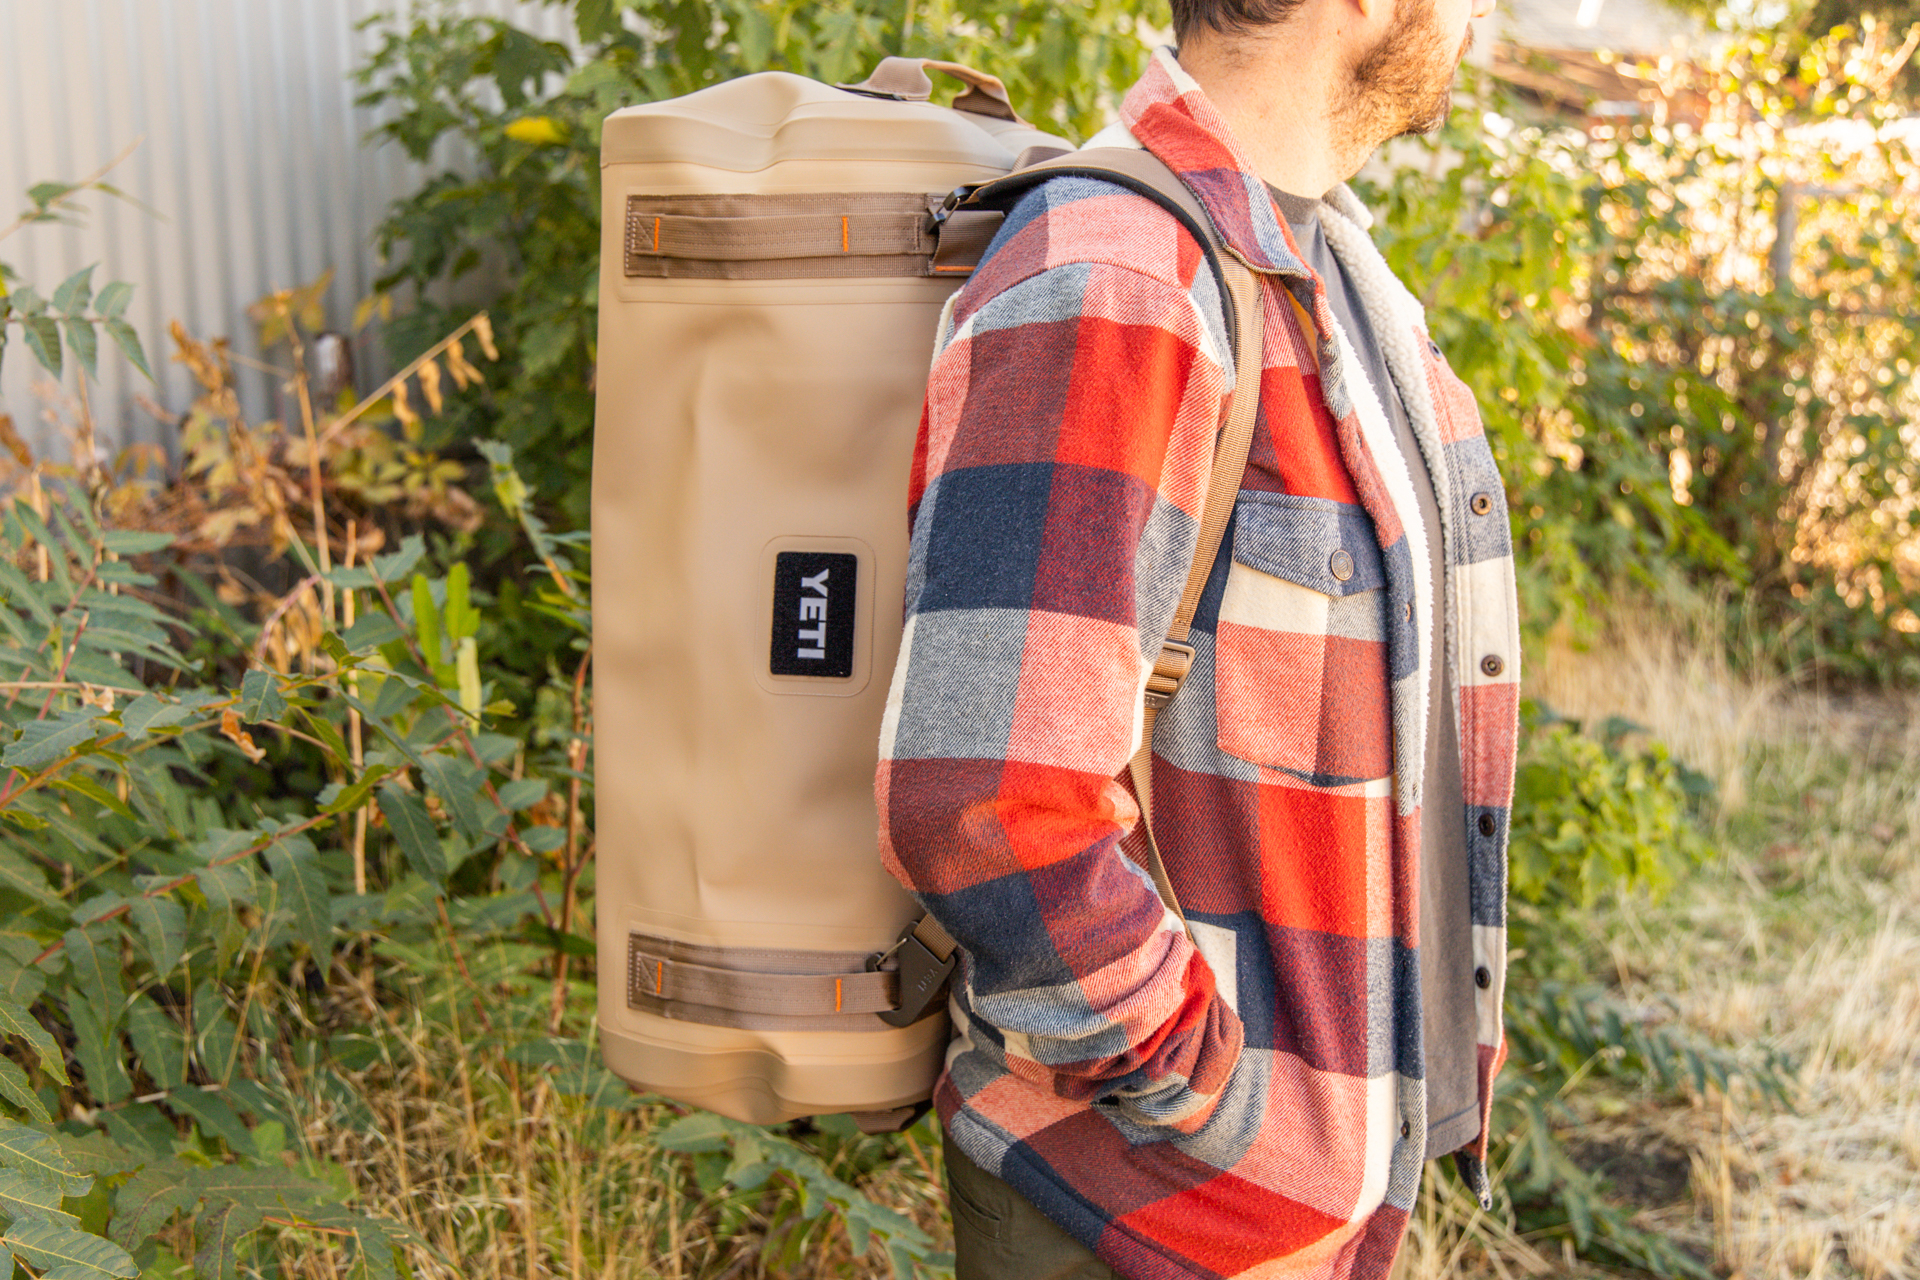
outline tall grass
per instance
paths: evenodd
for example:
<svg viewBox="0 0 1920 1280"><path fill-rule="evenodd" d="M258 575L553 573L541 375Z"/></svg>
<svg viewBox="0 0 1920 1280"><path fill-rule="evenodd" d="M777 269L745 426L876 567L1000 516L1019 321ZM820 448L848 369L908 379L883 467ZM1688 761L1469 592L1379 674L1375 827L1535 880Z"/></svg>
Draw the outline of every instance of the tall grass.
<svg viewBox="0 0 1920 1280"><path fill-rule="evenodd" d="M1767 659L1765 639L1741 630L1724 601L1678 600L1659 606L1616 607L1606 611L1590 635L1564 627L1552 633L1525 679L1525 693L1569 718L1598 722L1617 715L1636 722L1691 767L1708 776L1716 784L1718 813L1725 816L1739 810L1746 801L1750 756L1755 744L1769 735L1769 718L1781 705L1789 678Z"/></svg>
<svg viewBox="0 0 1920 1280"><path fill-rule="evenodd" d="M573 1078L599 1082L567 1091L568 1072L539 1068L507 1048L547 1011L548 997L524 947L509 942L464 951L443 938L438 953L376 960L358 986L335 991L321 1019L364 1028L329 1041L335 1068L305 1090L304 1134L314 1150L348 1168L363 1206L403 1221L427 1242L409 1261L416 1276L455 1280L531 1280L552 1275L578 1280L783 1280L826 1276L877 1277L889 1274L880 1249L858 1258L835 1216L801 1217L791 1185L777 1179L752 1193L735 1190L721 1176L726 1157L690 1156L662 1149L659 1132L682 1113L668 1103L632 1097L586 1065ZM836 1174L937 1237L948 1230L937 1177L938 1138L925 1127L906 1135L868 1138L834 1127L808 1134L801 1137ZM282 1264L303 1280L336 1280L330 1259L282 1241ZM593 987L575 983L564 1021L591 1034Z"/></svg>
<svg viewBox="0 0 1920 1280"><path fill-rule="evenodd" d="M1767 1046L1784 1055L1799 1091L1792 1108L1779 1108L1746 1089L1624 1094L1603 1083L1582 1093L1575 1144L1624 1153L1622 1168L1684 1158L1685 1188L1676 1197L1633 1201L1647 1177L1622 1178L1640 1225L1664 1232L1721 1275L1756 1280L1850 1277L1875 1280L1920 1276L1920 815L1920 700L1910 697L1834 698L1793 690L1784 677L1751 675L1765 663L1732 663L1727 654L1764 649L1761 638L1732 635L1726 609L1615 611L1586 644L1558 635L1527 676L1527 693L1564 714L1598 723L1616 714L1635 721L1718 784L1717 860L1661 904L1617 900L1583 927L1598 970L1650 1021L1672 1022L1729 1045ZM1400 1280L1587 1273L1571 1258L1489 1223L1463 1195L1429 1180L1397 1274Z"/></svg>

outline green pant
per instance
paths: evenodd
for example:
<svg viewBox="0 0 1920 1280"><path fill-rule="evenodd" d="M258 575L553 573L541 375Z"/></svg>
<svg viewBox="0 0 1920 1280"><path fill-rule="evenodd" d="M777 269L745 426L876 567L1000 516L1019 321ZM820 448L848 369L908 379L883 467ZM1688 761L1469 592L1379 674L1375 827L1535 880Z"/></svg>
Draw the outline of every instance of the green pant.
<svg viewBox="0 0 1920 1280"><path fill-rule="evenodd" d="M1095 1255L1063 1231L1002 1180L980 1168L949 1140L944 1145L946 1175L955 1236L957 1280L1119 1280L1115 1273Z"/></svg>

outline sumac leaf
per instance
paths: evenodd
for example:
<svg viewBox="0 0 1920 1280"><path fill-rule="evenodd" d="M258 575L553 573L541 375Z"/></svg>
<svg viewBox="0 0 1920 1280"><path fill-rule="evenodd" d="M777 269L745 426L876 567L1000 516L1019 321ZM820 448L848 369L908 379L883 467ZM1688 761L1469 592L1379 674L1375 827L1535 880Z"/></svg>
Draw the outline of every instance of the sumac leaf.
<svg viewBox="0 0 1920 1280"><path fill-rule="evenodd" d="M0 1034L17 1035L25 1039L38 1057L42 1069L63 1085L70 1083L65 1067L64 1059L54 1038L32 1015L28 1008L0 995Z"/></svg>
<svg viewBox="0 0 1920 1280"><path fill-rule="evenodd" d="M104 321L104 326L109 336L127 359L150 381L155 380L136 329L123 319L115 318Z"/></svg>
<svg viewBox="0 0 1920 1280"><path fill-rule="evenodd" d="M443 883L448 872L445 857L439 842L438 833L420 797L394 783L388 783L378 790L377 801L388 825L408 862L419 875L436 884Z"/></svg>
<svg viewBox="0 0 1920 1280"><path fill-rule="evenodd" d="M265 723L277 721L286 713L288 705L278 686L279 682L274 672L254 668L244 675L239 710L240 716L248 723Z"/></svg>
<svg viewBox="0 0 1920 1280"><path fill-rule="evenodd" d="M61 322L68 349L72 351L86 375L98 379L98 334L92 322L84 319L67 319Z"/></svg>
<svg viewBox="0 0 1920 1280"><path fill-rule="evenodd" d="M184 909L169 897L143 897L131 901L129 914L143 937L157 977L163 978L170 974L182 955L185 945L187 924Z"/></svg>
<svg viewBox="0 0 1920 1280"><path fill-rule="evenodd" d="M37 770L60 759L97 736L102 727L96 722L103 713L100 708L90 706L65 713L59 719L31 721L23 727L20 738L0 753L0 764L13 768Z"/></svg>
<svg viewBox="0 0 1920 1280"><path fill-rule="evenodd" d="M94 309L103 318L117 318L125 312L133 295L133 285L124 281L113 281L102 287L94 301Z"/></svg>
<svg viewBox="0 0 1920 1280"><path fill-rule="evenodd" d="M426 757L422 771L429 786L437 794L462 835L477 843L486 836L480 806L480 791L485 781L484 775L470 760L439 754Z"/></svg>
<svg viewBox="0 0 1920 1280"><path fill-rule="evenodd" d="M292 914L296 934L308 947L314 960L324 973L330 962L332 927L331 900L313 845L302 837L292 837L272 843L265 852L281 906Z"/></svg>
<svg viewBox="0 0 1920 1280"><path fill-rule="evenodd" d="M169 1222L175 1214L196 1204L202 1195L188 1180L189 1170L172 1159L151 1163L140 1170L116 1192L109 1232L115 1242L128 1249L135 1249Z"/></svg>
<svg viewBox="0 0 1920 1280"><path fill-rule="evenodd" d="M44 1220L28 1220L15 1223L1 1242L20 1260L35 1268L43 1280L131 1280L140 1274L138 1266L127 1252L109 1240L61 1223Z"/></svg>
<svg viewBox="0 0 1920 1280"><path fill-rule="evenodd" d="M110 953L97 935L108 931L104 928L70 928L63 937L64 948L76 985L94 1004L97 1010L110 1017L116 1015L124 1001L124 991L120 977L119 956Z"/></svg>
<svg viewBox="0 0 1920 1280"><path fill-rule="evenodd" d="M78 1226L77 1220L61 1211L60 1206L63 1198L58 1187L19 1169L0 1168L0 1214L5 1214L16 1220L43 1219Z"/></svg>
<svg viewBox="0 0 1920 1280"><path fill-rule="evenodd" d="M41 1100L31 1087L31 1083L24 1069L17 1063L8 1058L0 1057L0 1098L4 1098L22 1109L30 1119L43 1124L51 1122L51 1118Z"/></svg>
<svg viewBox="0 0 1920 1280"><path fill-rule="evenodd" d="M57 380L63 373L63 356L58 323L50 315L29 316L22 321L24 336L28 346L43 367Z"/></svg>
<svg viewBox="0 0 1920 1280"><path fill-rule="evenodd" d="M74 993L67 1003L68 1019L74 1033L74 1048L88 1092L100 1103L114 1104L129 1096L132 1086L117 1035L118 1017L97 1010L90 998Z"/></svg>
<svg viewBox="0 0 1920 1280"><path fill-rule="evenodd" d="M57 287L51 298L52 308L64 315L77 315L87 310L91 303L93 295L91 276L97 268L97 264L86 267L70 276Z"/></svg>
<svg viewBox="0 0 1920 1280"><path fill-rule="evenodd" d="M169 1090L179 1087L186 1079L187 1043L185 1029L149 997L142 995L129 1008L127 1018L129 1036L144 1068L157 1088Z"/></svg>
<svg viewBox="0 0 1920 1280"><path fill-rule="evenodd" d="M82 1174L59 1149L52 1137L5 1117L0 1117L0 1166L21 1170L58 1188L65 1197L85 1195L92 1185L92 1179Z"/></svg>

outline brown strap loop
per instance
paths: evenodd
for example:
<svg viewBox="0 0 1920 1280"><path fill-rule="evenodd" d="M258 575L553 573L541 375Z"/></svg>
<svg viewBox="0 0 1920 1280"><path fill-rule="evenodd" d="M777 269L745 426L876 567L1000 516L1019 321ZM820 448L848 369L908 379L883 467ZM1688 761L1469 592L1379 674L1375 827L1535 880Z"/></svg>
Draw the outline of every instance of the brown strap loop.
<svg viewBox="0 0 1920 1280"><path fill-rule="evenodd" d="M632 255L711 261L750 261L814 257L931 255L935 247L928 216L921 208L894 212L830 212L759 216L704 216L654 213L650 219L637 209L629 214L639 222L629 241Z"/></svg>
<svg viewBox="0 0 1920 1280"><path fill-rule="evenodd" d="M876 1014L893 1010L897 1003L898 975L891 971L802 974L715 967L649 950L637 935L629 947L629 992L663 1000L742 1013L798 1017L857 1013Z"/></svg>
<svg viewBox="0 0 1920 1280"><path fill-rule="evenodd" d="M839 84L835 87L871 96L911 102L930 101L933 86L927 71L937 70L970 86L950 104L955 109L1017 123L1025 123L1013 109L1004 83L996 77L959 64L932 59L886 57L866 80L853 84Z"/></svg>

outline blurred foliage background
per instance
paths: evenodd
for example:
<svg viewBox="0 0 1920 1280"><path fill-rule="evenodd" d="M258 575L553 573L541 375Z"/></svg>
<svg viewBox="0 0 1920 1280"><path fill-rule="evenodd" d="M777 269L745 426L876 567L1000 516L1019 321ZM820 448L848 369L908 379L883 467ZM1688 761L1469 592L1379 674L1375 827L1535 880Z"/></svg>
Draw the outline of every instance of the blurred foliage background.
<svg viewBox="0 0 1920 1280"><path fill-rule="evenodd" d="M22 1276L795 1275L943 1272L935 1127L870 1139L833 1120L758 1132L635 1097L597 1065L592 1028L592 731L585 552L593 392L600 120L610 111L767 68L856 80L883 54L910 51L992 69L1027 116L1078 138L1102 125L1166 18L1112 1L569 0L577 49L431 4L376 18L358 90L429 177L381 226L387 271L361 313L383 317L398 374L367 396L323 394L311 373L318 280L263 298L254 315L289 392L287 421L243 421L226 345L175 329L173 352L199 383L175 467L149 451L97 458L85 388L100 358L149 359L122 324L126 285L22 281L0 266L0 357L34 359L71 388L75 462L35 458L9 429L0 463L12 495L0 532L0 771L0 1240ZM1724 611L1733 658L1781 682L1900 686L1919 680L1914 444L1920 163L1896 126L1914 107L1905 27L1817 4L1732 35L1712 57L1634 69L1662 105L1638 118L1576 119L1471 76L1451 125L1362 182L1387 256L1426 303L1435 335L1478 395L1510 487L1531 648L1600 643L1610 607ZM1767 1050L1643 1026L1569 922L1669 888L1712 859L1725 788L1623 720L1584 726L1532 705L1514 831L1514 1055L1499 1098L1501 1205L1462 1217L1482 1239L1550 1239L1609 1265L1706 1276L1703 1260L1638 1222L1570 1152L1571 1100L1601 1082L1661 1099L1749 1085L1784 1099L1786 1070ZM36 187L20 225L116 197L110 187Z"/></svg>

